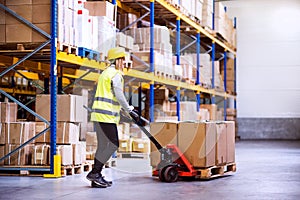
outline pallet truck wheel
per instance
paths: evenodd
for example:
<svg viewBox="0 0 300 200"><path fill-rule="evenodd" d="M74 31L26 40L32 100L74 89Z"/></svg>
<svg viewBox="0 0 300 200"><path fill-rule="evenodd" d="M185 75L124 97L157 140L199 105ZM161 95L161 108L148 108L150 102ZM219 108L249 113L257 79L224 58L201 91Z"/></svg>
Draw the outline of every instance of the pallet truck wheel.
<svg viewBox="0 0 300 200"><path fill-rule="evenodd" d="M158 174L160 181L165 182L164 174L166 167L162 167L164 168L159 169Z"/></svg>
<svg viewBox="0 0 300 200"><path fill-rule="evenodd" d="M178 175L179 177L177 169L173 166L169 166L167 167L166 167L163 174L164 174L164 178L166 182L176 182L178 179Z"/></svg>

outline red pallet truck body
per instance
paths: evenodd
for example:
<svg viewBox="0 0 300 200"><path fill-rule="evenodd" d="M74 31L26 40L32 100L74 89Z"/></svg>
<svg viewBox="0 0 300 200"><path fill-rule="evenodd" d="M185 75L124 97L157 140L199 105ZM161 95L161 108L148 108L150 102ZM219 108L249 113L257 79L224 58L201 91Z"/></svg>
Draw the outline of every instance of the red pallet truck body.
<svg viewBox="0 0 300 200"><path fill-rule="evenodd" d="M153 176L158 176L161 181L166 182L175 182L177 181L179 177L195 177L197 173L197 172L183 154L177 146L173 144L169 144L165 147L162 147L161 145L142 124L141 120L149 124L149 121L142 117L140 117L139 121L137 121L133 118L131 118L132 121L139 126L139 127L147 136L150 140L156 147L160 153L160 161L156 168L153 171Z"/></svg>

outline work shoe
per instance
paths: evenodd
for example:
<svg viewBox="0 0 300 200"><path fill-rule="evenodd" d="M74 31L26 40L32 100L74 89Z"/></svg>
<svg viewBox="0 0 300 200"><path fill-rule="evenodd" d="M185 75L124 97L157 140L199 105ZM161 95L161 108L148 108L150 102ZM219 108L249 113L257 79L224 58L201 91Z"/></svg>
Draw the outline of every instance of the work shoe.
<svg viewBox="0 0 300 200"><path fill-rule="evenodd" d="M94 188L106 188L107 186L108 185L105 186L97 184L95 181L92 181L91 183L91 187Z"/></svg>
<svg viewBox="0 0 300 200"><path fill-rule="evenodd" d="M97 173L93 173L91 170L91 173L90 171L86 177L89 181L92 181L92 187L97 187L95 186L102 188L106 188L108 186L108 182L107 184L106 181L105 182L101 174Z"/></svg>
<svg viewBox="0 0 300 200"><path fill-rule="evenodd" d="M102 178L104 182L106 182L109 188L112 184L112 181L108 181L104 179L106 177L103 176Z"/></svg>

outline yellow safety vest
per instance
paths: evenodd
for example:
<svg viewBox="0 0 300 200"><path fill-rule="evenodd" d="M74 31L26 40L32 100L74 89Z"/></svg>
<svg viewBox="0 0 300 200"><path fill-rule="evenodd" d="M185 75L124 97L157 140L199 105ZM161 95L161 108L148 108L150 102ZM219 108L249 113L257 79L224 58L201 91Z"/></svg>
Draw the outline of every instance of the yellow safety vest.
<svg viewBox="0 0 300 200"><path fill-rule="evenodd" d="M91 115L91 121L103 122L108 123L114 123L118 124L120 119L120 111L121 107L116 98L112 92L112 84L111 79L118 73L122 74L121 73L118 69L117 71L114 67L107 67L109 68L105 69L99 77L95 97L92 108L93 111ZM122 81L123 83L123 78Z"/></svg>

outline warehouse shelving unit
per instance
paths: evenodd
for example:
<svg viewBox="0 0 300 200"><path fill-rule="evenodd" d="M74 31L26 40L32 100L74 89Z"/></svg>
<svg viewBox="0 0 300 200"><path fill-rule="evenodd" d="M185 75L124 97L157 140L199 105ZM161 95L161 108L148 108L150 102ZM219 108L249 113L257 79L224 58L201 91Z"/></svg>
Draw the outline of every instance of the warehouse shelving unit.
<svg viewBox="0 0 300 200"><path fill-rule="evenodd" d="M150 121L154 121L154 106L154 88L156 83L169 86L176 88L177 102L177 112L178 120L180 120L180 96L182 90L194 91L196 95L197 107L198 112L200 108L200 94L207 94L212 96L212 103L215 103L215 95L224 98L224 111L226 107L226 99L230 98L235 100L236 96L226 92L226 74L224 82L225 86L225 91L219 91L214 88L214 68L215 52L223 52L225 62L224 67L226 72L226 65L227 53L234 54L235 72L236 70L236 54L235 49L229 46L216 37L212 32L201 26L200 23L192 19L178 8L173 5L168 0L144 0L130 1L112 0L111 2L120 9L126 12L134 13L150 20L150 72L144 72L132 69L124 70L125 76L134 78L138 81L142 82L146 82L150 84ZM54 157L56 149L56 100L57 90L56 85L58 73L58 65L60 68L60 78L62 75L73 79L96 81L100 71L105 69L104 63L64 52L57 51L57 29L56 25L57 17L57 0L52 0L52 10L51 14L52 24L52 30L51 35L44 32L6 7L0 4L0 8L5 10L50 39L42 45L21 59L10 55L6 56L0 55L0 61L6 65L12 65L0 73L0 77L17 66L21 64L21 68L28 68L28 65L34 71L45 71L50 70L51 93L51 119L50 123L43 119L50 126L30 140L21 145L20 147L1 158L0 161L19 150L24 146L43 134L51 128L51 158L50 173L53 174L54 164ZM197 71L196 84L191 84L158 76L154 74L154 22L159 22L160 18L154 14L159 12L164 18L164 19L176 25L176 54L177 58L176 63L180 66L180 55L181 51L180 40L181 26L186 27L190 27L188 34L195 36L197 59ZM212 67L212 88L208 89L201 86L200 73L200 43L206 44L211 43ZM35 95L33 91L25 91L8 88L1 88L0 92L23 108L37 117L41 117L35 113L12 97L9 93L22 93ZM51 60L50 64L42 61L30 61L29 58L38 52L51 43L51 51L45 56ZM59 78L59 87L62 88L62 82ZM143 12L141 6L148 9ZM72 83L63 88L66 90ZM78 72L76 76L74 70ZM224 113L226 120L226 111ZM235 84L235 92L236 90L236 82ZM47 86L44 86L47 91Z"/></svg>

